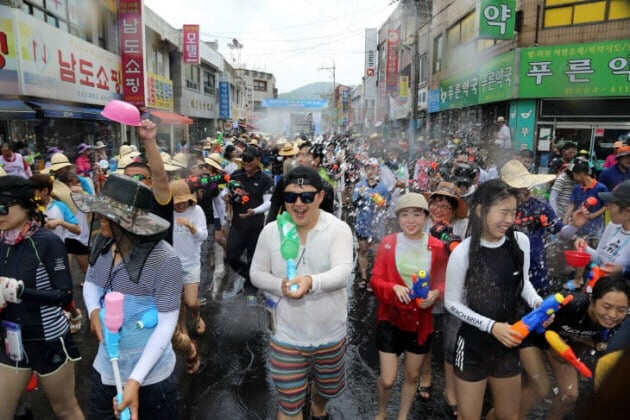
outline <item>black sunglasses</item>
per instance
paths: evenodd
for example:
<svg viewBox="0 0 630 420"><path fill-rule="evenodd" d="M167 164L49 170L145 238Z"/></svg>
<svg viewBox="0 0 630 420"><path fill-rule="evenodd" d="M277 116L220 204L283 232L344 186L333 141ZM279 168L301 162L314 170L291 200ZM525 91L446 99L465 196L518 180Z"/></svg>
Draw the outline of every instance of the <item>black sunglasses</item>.
<svg viewBox="0 0 630 420"><path fill-rule="evenodd" d="M135 180L142 182L144 180L150 180L151 178L151 176L147 176L142 174L136 174L130 176Z"/></svg>
<svg viewBox="0 0 630 420"><path fill-rule="evenodd" d="M18 204L18 201L9 201L1 203L0 204L0 216L4 216L8 215L9 211L9 208L14 205Z"/></svg>
<svg viewBox="0 0 630 420"><path fill-rule="evenodd" d="M292 204L296 202L298 197L299 197L303 204L308 204L313 203L317 192L309 192L304 192L300 193L290 192L283 192L284 202Z"/></svg>

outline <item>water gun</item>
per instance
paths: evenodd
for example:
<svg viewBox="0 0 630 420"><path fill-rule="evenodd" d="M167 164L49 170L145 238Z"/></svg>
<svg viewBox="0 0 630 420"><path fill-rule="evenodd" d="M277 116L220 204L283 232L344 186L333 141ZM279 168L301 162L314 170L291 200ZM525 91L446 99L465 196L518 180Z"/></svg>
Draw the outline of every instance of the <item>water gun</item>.
<svg viewBox="0 0 630 420"><path fill-rule="evenodd" d="M375 192L375 193L372 194L371 199L371 200L376 206L383 207L386 205L386 200L379 194Z"/></svg>
<svg viewBox="0 0 630 420"><path fill-rule="evenodd" d="M217 143L220 145L224 144L223 143L223 134L222 132L218 132L217 135Z"/></svg>
<svg viewBox="0 0 630 420"><path fill-rule="evenodd" d="M297 276L297 269L296 260L298 256L300 244L296 226L288 212L284 211L277 219L277 222L281 238L281 246L280 251L287 264L286 272L288 280L291 280ZM297 284L292 284L289 288L290 291L295 292L300 289Z"/></svg>
<svg viewBox="0 0 630 420"><path fill-rule="evenodd" d="M593 376L591 371L583 362L578 359L573 351L563 339L554 331L545 331L545 338L551 347L562 357L573 366L574 366L581 375L590 380Z"/></svg>
<svg viewBox="0 0 630 420"><path fill-rule="evenodd" d="M230 191L232 195L232 202L237 203L246 204L250 199L249 195L240 182L235 180L228 180L227 186Z"/></svg>
<svg viewBox="0 0 630 420"><path fill-rule="evenodd" d="M136 324L136 329L151 329L156 327L158 322L158 312L156 308L150 308L142 314L141 318Z"/></svg>
<svg viewBox="0 0 630 420"><path fill-rule="evenodd" d="M416 305L420 306L424 300L428 298L430 283L430 277L428 273L424 270L420 270L417 275L412 273L412 288L409 293L409 297L413 300L415 300Z"/></svg>
<svg viewBox="0 0 630 420"><path fill-rule="evenodd" d="M461 242L461 238L453 233L452 227L442 222L440 222L433 225L430 230L430 234L434 237L442 241L445 245L449 252L452 252L455 248Z"/></svg>
<svg viewBox="0 0 630 420"><path fill-rule="evenodd" d="M594 211L596 206L598 205L598 201L597 198L593 197L589 197L584 201L583 206L590 212Z"/></svg>
<svg viewBox="0 0 630 420"><path fill-rule="evenodd" d="M225 174L213 175L204 174L199 176L192 176L187 178L186 181L193 192L199 189L206 188L210 184L220 184L229 182L230 179L229 174Z"/></svg>
<svg viewBox="0 0 630 420"><path fill-rule="evenodd" d="M550 222L548 217L544 214L525 216L520 212L518 212L514 223L517 227L522 226L533 225L537 227L541 227L545 228L550 226Z"/></svg>
<svg viewBox="0 0 630 420"><path fill-rule="evenodd" d="M544 333L543 323L547 320L562 307L566 305L573 300L573 295L569 295L566 297L559 293L549 296L542 302L540 306L527 314L520 320L511 326L512 330L520 334L523 339L533 331L535 331L540 334Z"/></svg>
<svg viewBox="0 0 630 420"><path fill-rule="evenodd" d="M123 323L123 309L124 295L119 292L110 292L105 295L105 300L104 307L100 309L99 316L103 333L106 351L111 363L114 376L117 394L116 399L117 404L122 404L123 388L118 364L119 356L120 331ZM131 420L131 411L127 406L120 414L120 420Z"/></svg>
<svg viewBox="0 0 630 420"><path fill-rule="evenodd" d="M591 294L594 287L599 280L601 278L609 274L605 270L598 266L593 263L589 264L589 270L587 276L588 282L586 286L586 292Z"/></svg>

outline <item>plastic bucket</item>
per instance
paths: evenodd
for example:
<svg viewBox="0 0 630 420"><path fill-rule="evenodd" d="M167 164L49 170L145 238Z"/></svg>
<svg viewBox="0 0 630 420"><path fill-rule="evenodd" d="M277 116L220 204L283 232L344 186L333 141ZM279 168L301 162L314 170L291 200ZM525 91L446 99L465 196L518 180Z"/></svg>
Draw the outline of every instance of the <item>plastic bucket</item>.
<svg viewBox="0 0 630 420"><path fill-rule="evenodd" d="M579 268L584 267L588 264L590 260L590 256L588 253L579 251L566 250L564 253L566 261L569 266Z"/></svg>

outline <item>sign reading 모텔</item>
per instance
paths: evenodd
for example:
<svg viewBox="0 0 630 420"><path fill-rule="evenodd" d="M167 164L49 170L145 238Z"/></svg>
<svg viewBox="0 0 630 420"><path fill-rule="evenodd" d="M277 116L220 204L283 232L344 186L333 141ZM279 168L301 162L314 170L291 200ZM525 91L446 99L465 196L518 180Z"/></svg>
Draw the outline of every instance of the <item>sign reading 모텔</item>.
<svg viewBox="0 0 630 420"><path fill-rule="evenodd" d="M200 64L200 29L199 25L188 25L184 24L183 27L183 62L189 64Z"/></svg>
<svg viewBox="0 0 630 420"><path fill-rule="evenodd" d="M630 96L630 40L620 40L585 44L573 44L521 49L521 56L519 87L519 98L561 97L626 96Z"/></svg>
<svg viewBox="0 0 630 420"><path fill-rule="evenodd" d="M123 88L124 100L138 106L145 106L145 77L144 44L143 0L119 0L118 18L119 20L119 33L123 80Z"/></svg>
<svg viewBox="0 0 630 420"><path fill-rule="evenodd" d="M515 26L516 14L516 0L480 0L478 9L479 23L479 38L500 39L513 39Z"/></svg>

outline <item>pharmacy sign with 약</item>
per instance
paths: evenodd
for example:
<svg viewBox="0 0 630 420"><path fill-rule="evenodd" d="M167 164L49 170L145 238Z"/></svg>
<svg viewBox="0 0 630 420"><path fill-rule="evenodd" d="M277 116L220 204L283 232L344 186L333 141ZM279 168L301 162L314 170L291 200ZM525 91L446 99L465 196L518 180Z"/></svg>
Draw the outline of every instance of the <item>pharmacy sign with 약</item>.
<svg viewBox="0 0 630 420"><path fill-rule="evenodd" d="M479 38L494 39L513 39L515 26L516 14L516 0L480 0L478 8L479 24Z"/></svg>

